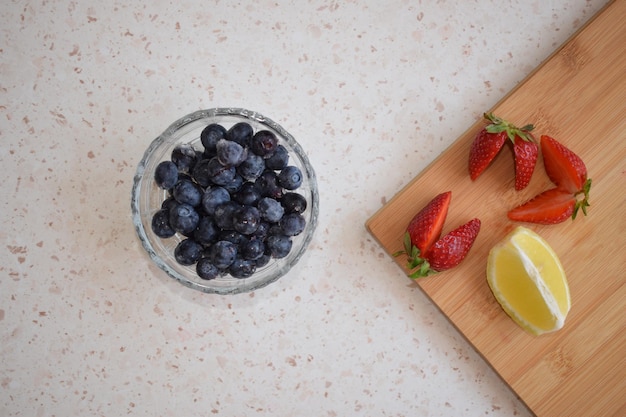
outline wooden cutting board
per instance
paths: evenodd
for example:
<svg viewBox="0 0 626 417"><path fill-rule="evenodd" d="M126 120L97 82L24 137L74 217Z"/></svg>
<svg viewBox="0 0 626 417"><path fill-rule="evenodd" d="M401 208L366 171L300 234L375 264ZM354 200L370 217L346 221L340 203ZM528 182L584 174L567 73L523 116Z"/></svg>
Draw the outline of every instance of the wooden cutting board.
<svg viewBox="0 0 626 417"><path fill-rule="evenodd" d="M483 123L478 121L447 150L367 221L366 227L389 254L401 249L404 231L412 216L438 193L451 189L453 197L443 233L475 217L482 219L482 229L468 257L457 268L417 281L419 286L534 413L539 416L626 416L626 220L626 0L617 0L610 3L516 88L492 109L494 113L518 125L534 123L536 135L547 134L557 139L583 158L593 181L589 216L551 226L525 225L542 235L559 255L567 274L572 298L572 307L564 327L558 332L538 337L527 334L504 313L487 287L485 271L489 249L516 226L506 215L508 210L552 186L545 173L541 157L530 185L521 192L514 191L514 169L512 152L505 148L493 164L474 182L469 179L467 167L470 142ZM404 270L405 257L394 258Z"/></svg>

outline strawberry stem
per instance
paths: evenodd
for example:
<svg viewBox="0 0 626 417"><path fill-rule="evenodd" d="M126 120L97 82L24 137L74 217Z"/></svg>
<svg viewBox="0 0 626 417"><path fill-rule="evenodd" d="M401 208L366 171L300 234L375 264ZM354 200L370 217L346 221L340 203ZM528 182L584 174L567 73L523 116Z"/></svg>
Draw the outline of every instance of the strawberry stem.
<svg viewBox="0 0 626 417"><path fill-rule="evenodd" d="M404 249L396 252L392 254L393 258L404 254L407 255L407 268L411 272L407 275L412 279L416 279L435 274L437 271L431 269L428 261L420 256L421 252L419 248L411 243L410 233L406 232L403 241Z"/></svg>
<svg viewBox="0 0 626 417"><path fill-rule="evenodd" d="M505 132L510 140L514 143L515 141L515 137L518 136L524 140L524 141L536 143L536 141L530 132L534 129L534 125L528 124L520 128L497 116L490 112L483 115L486 120L490 122L485 128L488 133L500 133Z"/></svg>
<svg viewBox="0 0 626 417"><path fill-rule="evenodd" d="M417 279L429 276L434 274L437 272L430 268L430 266L429 262L424 260L420 267L415 271L408 275L411 279Z"/></svg>
<svg viewBox="0 0 626 417"><path fill-rule="evenodd" d="M592 181L589 177L585 182L582 189L575 194L576 197L582 195L582 199L577 199L572 216L572 220L576 220L575 219L579 210L581 210L586 217L587 213L587 209L590 205L589 201L589 194L591 186Z"/></svg>

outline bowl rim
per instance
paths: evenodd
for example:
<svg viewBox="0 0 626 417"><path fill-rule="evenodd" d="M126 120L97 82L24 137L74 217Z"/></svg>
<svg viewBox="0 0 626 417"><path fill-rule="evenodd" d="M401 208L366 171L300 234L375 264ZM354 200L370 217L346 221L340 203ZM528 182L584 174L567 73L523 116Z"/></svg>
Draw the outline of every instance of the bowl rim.
<svg viewBox="0 0 626 417"><path fill-rule="evenodd" d="M236 107L217 107L192 112L178 119L172 123L158 136L153 140L145 151L138 165L133 180L131 195L131 205L132 219L136 233L144 249L155 264L170 277L187 287L206 293L211 293L224 295L250 292L267 286L287 274L305 253L317 228L319 213L319 194L315 172L304 150L294 137L278 123L258 112ZM206 283L194 282L169 266L157 253L149 239L142 220L140 197L147 162L156 149L182 127L202 119L219 117L221 116L233 116L249 120L268 127L280 134L300 160L306 172L311 197L310 206L310 218L307 223L308 233L304 234L302 243L297 252L287 263L267 279L257 282L252 285L237 285L230 287L211 286L212 280L207 280Z"/></svg>

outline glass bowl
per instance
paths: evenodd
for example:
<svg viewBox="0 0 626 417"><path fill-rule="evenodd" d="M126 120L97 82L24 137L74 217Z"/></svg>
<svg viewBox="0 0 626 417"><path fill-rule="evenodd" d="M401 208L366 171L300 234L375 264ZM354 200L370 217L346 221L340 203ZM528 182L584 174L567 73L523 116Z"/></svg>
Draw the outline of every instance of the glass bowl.
<svg viewBox="0 0 626 417"><path fill-rule="evenodd" d="M177 120L152 142L145 152L138 166L133 182L131 205L133 223L142 245L156 265L172 278L191 288L208 293L227 294L234 294L256 290L277 280L288 272L304 254L316 228L319 209L319 198L315 173L305 153L293 136L277 123L259 113L239 108L216 108L193 112ZM166 239L159 238L152 230L151 223L154 213L160 209L162 203L168 196L168 192L157 186L154 179L154 172L160 161L169 160L173 149L180 144L190 144L197 149L202 150L200 134L208 124L217 123L228 129L237 122L248 122L256 132L260 130L269 130L275 134L279 141L289 152L289 165L296 165L303 174L302 184L295 192L303 195L307 202L307 209L302 213L306 220L306 226L303 232L292 238L293 244L292 249L286 257L278 259L272 258L268 264L257 269L253 275L247 278L235 278L229 275L223 275L211 280L203 280L196 274L195 265L185 266L178 263L174 257L174 249L184 236L178 234Z"/></svg>

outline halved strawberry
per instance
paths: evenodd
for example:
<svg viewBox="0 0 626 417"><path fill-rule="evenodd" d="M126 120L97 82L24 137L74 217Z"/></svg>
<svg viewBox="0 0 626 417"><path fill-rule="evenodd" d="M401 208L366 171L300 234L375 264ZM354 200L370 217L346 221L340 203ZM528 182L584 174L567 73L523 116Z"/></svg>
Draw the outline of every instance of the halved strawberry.
<svg viewBox="0 0 626 417"><path fill-rule="evenodd" d="M546 135L541 135L541 148L546 172L551 181L556 185L572 193L576 193L582 190L587 178L587 170L585 165L581 158L556 140Z"/></svg>
<svg viewBox="0 0 626 417"><path fill-rule="evenodd" d="M516 174L515 183L516 190L520 190L526 187L530 181L536 162L539 148L530 132L535 128L530 124L519 128L505 120L498 117L491 113L485 113L484 118L490 123L480 130L471 144L469 158L469 168L470 178L474 180L487 168L503 146L508 138L513 146L515 158L515 170Z"/></svg>
<svg viewBox="0 0 626 417"><path fill-rule="evenodd" d="M476 136L470 148L469 167L470 178L474 180L487 168L503 146L507 138L506 132L489 133L485 127Z"/></svg>
<svg viewBox="0 0 626 417"><path fill-rule="evenodd" d="M525 188L529 183L533 174L538 156L538 145L534 142L522 139L520 136L515 136L514 144L515 166L515 189L519 191Z"/></svg>
<svg viewBox="0 0 626 417"><path fill-rule="evenodd" d="M478 132L470 147L469 162L469 167L470 179L475 180L487 168L503 146L507 138L507 133L505 132L504 125L501 120L491 113L484 113L484 118L491 123L486 126Z"/></svg>
<svg viewBox="0 0 626 417"><path fill-rule="evenodd" d="M421 210L415 215L407 227L407 231L410 237L410 243L419 249L421 256L425 255L435 241L440 237L451 199L451 191L439 194L434 198Z"/></svg>
<svg viewBox="0 0 626 417"><path fill-rule="evenodd" d="M576 197L567 191L557 188L553 188L539 194L529 201L509 211L508 216L510 220L544 224L554 224L562 222L572 216L577 202Z"/></svg>
<svg viewBox="0 0 626 417"><path fill-rule="evenodd" d="M443 271L457 266L465 257L473 245L481 227L481 223L479 219L475 218L465 224L460 226L447 234L437 241L436 241L427 257L431 269L437 271Z"/></svg>
<svg viewBox="0 0 626 417"><path fill-rule="evenodd" d="M393 254L392 256L407 255L407 268L412 271L408 277L415 278L424 277L453 267L462 261L474 242L480 228L480 221L475 219L460 227L450 232L440 239L441 231L443 227L451 199L451 192L449 191L438 195L414 216L407 228L404 238L404 249Z"/></svg>

